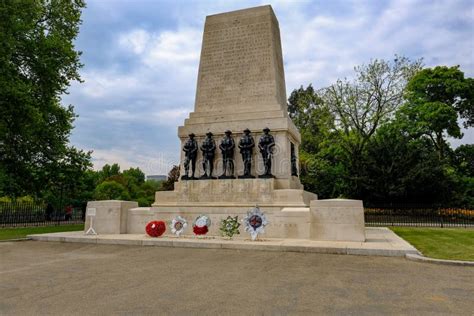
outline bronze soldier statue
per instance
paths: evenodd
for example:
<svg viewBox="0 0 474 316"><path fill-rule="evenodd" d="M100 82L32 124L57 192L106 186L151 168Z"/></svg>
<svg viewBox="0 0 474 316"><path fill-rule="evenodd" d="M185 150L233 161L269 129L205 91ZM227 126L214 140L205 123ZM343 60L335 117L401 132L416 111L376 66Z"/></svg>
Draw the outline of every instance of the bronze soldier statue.
<svg viewBox="0 0 474 316"><path fill-rule="evenodd" d="M233 138L231 136L232 132L230 130L226 130L225 135L221 141L219 147L221 151L223 159L223 174L218 178L223 179L231 179L235 178L234 175L234 161L233 161L235 145Z"/></svg>
<svg viewBox="0 0 474 316"><path fill-rule="evenodd" d="M263 129L264 134L260 137L258 146L261 153L264 164L264 168L265 168L264 174L259 176L259 178L270 178L274 177L271 172L272 159L273 151L273 147L275 146L275 142L273 136L269 134L270 130L267 126L266 128Z"/></svg>
<svg viewBox="0 0 474 316"><path fill-rule="evenodd" d="M183 180L197 179L194 177L195 173L195 168L197 155L198 145L195 139L194 140L195 135L196 134L192 133L190 135L189 133L189 138L185 143L183 147L183 151L185 152L185 158L184 162L185 174L180 178ZM192 174L190 178L188 175L189 173L189 165L191 161Z"/></svg>
<svg viewBox="0 0 474 316"><path fill-rule="evenodd" d="M203 154L203 164L204 175L201 176L201 179L216 179L212 176L214 159L216 147L216 144L213 138L212 139L213 133L209 132L205 134L207 136L203 142L200 148Z"/></svg>
<svg viewBox="0 0 474 316"><path fill-rule="evenodd" d="M238 147L239 147L243 162L244 166L244 172L243 176L239 176L239 178L255 178L251 174L252 155L255 144L253 137L250 134L251 132L248 128L243 131L244 135L240 139Z"/></svg>

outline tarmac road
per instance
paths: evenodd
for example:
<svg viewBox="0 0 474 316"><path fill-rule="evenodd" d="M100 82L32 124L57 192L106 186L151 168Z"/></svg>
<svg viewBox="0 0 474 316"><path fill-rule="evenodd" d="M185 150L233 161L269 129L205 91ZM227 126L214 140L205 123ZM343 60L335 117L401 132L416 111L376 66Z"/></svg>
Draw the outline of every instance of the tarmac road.
<svg viewBox="0 0 474 316"><path fill-rule="evenodd" d="M223 315L234 314L259 315L310 314L353 315L407 314L416 315L448 314L472 315L474 308L474 267L447 266L413 262L400 258L270 252L260 252L214 249L169 248L26 241L26 242L0 242L0 315L127 315L200 314Z"/></svg>

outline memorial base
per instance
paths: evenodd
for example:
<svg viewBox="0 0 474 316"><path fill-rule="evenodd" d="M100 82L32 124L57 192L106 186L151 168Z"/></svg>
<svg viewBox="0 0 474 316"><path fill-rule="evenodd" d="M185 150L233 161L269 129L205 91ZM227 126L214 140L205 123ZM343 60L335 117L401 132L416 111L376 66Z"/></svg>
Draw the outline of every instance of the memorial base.
<svg viewBox="0 0 474 316"><path fill-rule="evenodd" d="M361 201L348 200L317 200L317 195L300 189L277 189L278 180L273 178L265 179L249 179L204 180L194 181L183 181L175 182L175 191L157 191L155 197L155 203L150 207L137 207L136 202L106 201L99 201L89 202L88 208L93 206L98 211L93 223L98 234L113 233L144 234L146 224L153 220L162 220L168 224L179 215L188 221L188 227L183 236L193 236L192 225L198 215L205 214L210 218L211 222L207 236L220 236L220 222L229 216L236 217L241 221L251 209L257 206L264 212L269 223L265 228L264 238L302 239L311 240L342 241L364 241L364 215ZM165 235L172 235L168 225ZM240 229L242 235L246 234L242 225Z"/></svg>

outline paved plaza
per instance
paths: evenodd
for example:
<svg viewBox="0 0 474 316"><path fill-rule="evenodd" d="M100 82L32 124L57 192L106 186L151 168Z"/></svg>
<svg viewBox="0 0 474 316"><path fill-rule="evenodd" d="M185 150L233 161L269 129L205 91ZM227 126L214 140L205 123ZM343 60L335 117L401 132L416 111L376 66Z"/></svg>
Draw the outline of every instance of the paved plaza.
<svg viewBox="0 0 474 316"><path fill-rule="evenodd" d="M1 288L0 315L59 315L112 314L117 315L208 314L217 315L236 314L259 315L304 314L334 314L338 315L397 314L423 315L428 314L448 314L469 315L474 309L474 268L412 262L402 258L283 252L269 252L241 250L179 248L27 241L0 243L0 280Z"/></svg>

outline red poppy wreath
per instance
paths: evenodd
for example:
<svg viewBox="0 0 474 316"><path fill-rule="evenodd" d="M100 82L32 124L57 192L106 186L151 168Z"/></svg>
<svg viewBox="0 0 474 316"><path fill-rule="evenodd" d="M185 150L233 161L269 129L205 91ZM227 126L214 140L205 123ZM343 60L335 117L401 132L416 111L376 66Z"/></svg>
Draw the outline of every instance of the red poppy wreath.
<svg viewBox="0 0 474 316"><path fill-rule="evenodd" d="M207 234L209 229L208 228L211 224L211 222L208 216L204 215L199 215L195 220L193 226L193 231L195 235L203 235Z"/></svg>
<svg viewBox="0 0 474 316"><path fill-rule="evenodd" d="M162 221L150 221L146 226L146 232L149 236L153 237L157 237L162 236L166 229L166 226L164 222Z"/></svg>

